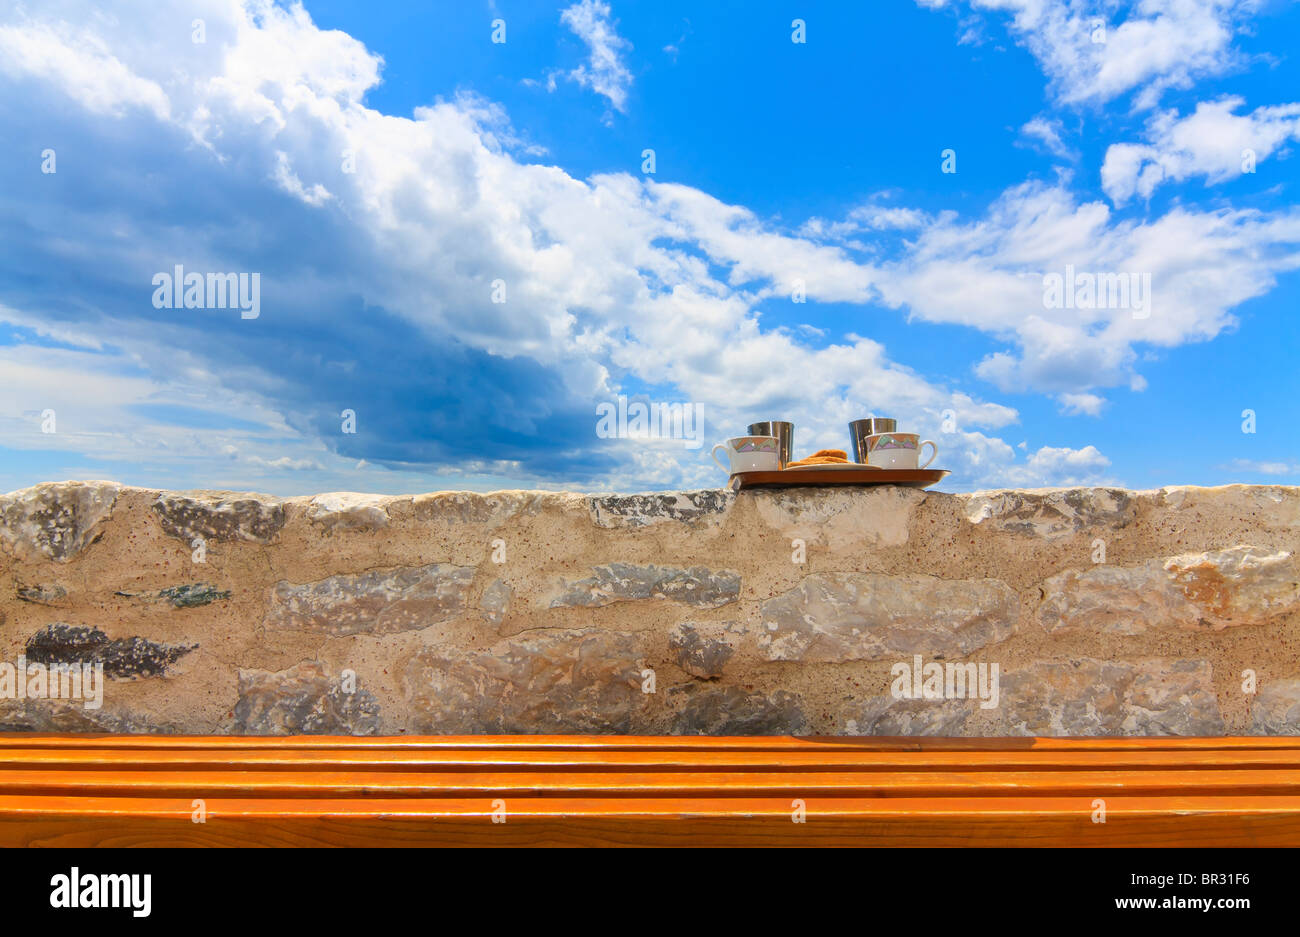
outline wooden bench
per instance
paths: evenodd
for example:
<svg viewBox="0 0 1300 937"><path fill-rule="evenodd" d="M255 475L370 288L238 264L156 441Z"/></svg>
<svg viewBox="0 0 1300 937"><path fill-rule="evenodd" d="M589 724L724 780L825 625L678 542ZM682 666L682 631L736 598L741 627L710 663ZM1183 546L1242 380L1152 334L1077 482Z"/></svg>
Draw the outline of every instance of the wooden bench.
<svg viewBox="0 0 1300 937"><path fill-rule="evenodd" d="M355 737L172 737L0 734L0 844L12 846L605 845L1141 846L1300 845L1300 740L1284 738L1007 739L549 736Z"/></svg>

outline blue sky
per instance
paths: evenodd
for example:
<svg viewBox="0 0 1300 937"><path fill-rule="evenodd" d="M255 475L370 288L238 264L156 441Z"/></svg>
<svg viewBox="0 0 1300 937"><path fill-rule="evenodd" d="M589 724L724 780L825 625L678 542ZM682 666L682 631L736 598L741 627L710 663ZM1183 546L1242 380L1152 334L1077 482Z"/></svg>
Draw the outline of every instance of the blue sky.
<svg viewBox="0 0 1300 937"><path fill-rule="evenodd" d="M1300 161L1300 4L1278 0L886 0L865 4L610 2L406 4L211 2L118 4L111 18L89 3L54 0L0 11L0 487L78 476L160 487L254 489L279 493L533 487L623 491L716 486L724 480L706 452L673 439L599 438L595 408L620 396L700 406L710 444L759 419L793 419L797 451L847 446L847 420L889 414L938 443L949 490L1035 485L1295 483L1300 479L1300 383L1293 363L1300 340ZM258 273L262 297L256 319L229 308L156 308L153 277L180 264L193 273ZM1068 270L1150 283L1150 307L1055 308L1044 301L1044 276Z"/></svg>

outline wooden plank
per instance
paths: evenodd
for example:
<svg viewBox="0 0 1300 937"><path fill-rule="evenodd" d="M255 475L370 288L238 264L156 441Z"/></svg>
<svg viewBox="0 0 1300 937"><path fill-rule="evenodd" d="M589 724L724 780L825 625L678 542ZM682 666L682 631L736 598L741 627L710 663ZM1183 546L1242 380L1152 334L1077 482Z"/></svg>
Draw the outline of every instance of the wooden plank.
<svg viewBox="0 0 1300 937"><path fill-rule="evenodd" d="M224 819L198 824L187 819L143 817L0 818L0 845L72 848L107 847L387 847L889 847L1068 847L1107 848L1179 846L1188 847L1292 847L1300 845L1298 814L1233 815L1217 814L1179 815L1156 813L1095 824L1085 815L1028 816L917 817L890 815L870 819L821 816L797 825L788 818L707 817L691 819L652 818L633 821L620 817L516 818L497 825L481 819L366 818Z"/></svg>
<svg viewBox="0 0 1300 937"><path fill-rule="evenodd" d="M1300 736L1192 737L1177 736L1068 738L1060 737L986 737L980 738L853 736L803 737L781 736L627 736L610 735L390 736L223 736L0 733L0 749L11 748L247 749L266 748L283 749L314 748L330 749L457 750L643 750L694 751L735 750L758 751L1067 751L1228 749L1300 749Z"/></svg>
<svg viewBox="0 0 1300 937"><path fill-rule="evenodd" d="M0 795L233 797L237 796L322 798L347 796L362 797L512 796L580 794L594 797L621 795L768 795L780 793L799 798L827 794L885 797L1059 796L1236 794L1257 796L1300 795L1300 770L1166 770L933 772L911 771L865 772L820 771L516 772L384 772L204 770L200 771L35 771L0 771Z"/></svg>
<svg viewBox="0 0 1300 937"><path fill-rule="evenodd" d="M1247 798L1110 798L1106 824L1093 823L1090 798L1038 799L1030 805L1006 798L867 802L810 799L803 824L793 822L787 800L726 798L722 803L705 799L602 801L598 814L586 800L518 799L507 802L506 823L493 823L490 803L373 801L367 814L357 814L352 803L257 800L209 801L206 823L192 823L192 803L113 798L91 804L50 797L45 804L26 797L27 809L15 810L0 796L0 844L56 846L408 846L453 845L490 846L555 845L1082 846L1286 846L1300 844L1300 798L1270 798L1262 805Z"/></svg>
<svg viewBox="0 0 1300 937"><path fill-rule="evenodd" d="M811 768L855 770L899 770L922 768L940 770L1096 769L1129 767L1162 768L1300 768L1300 749L1282 749L1122 751L1072 751L1068 750L891 752L831 751L732 751L466 750L276 749L267 747L250 750L160 749L0 749L0 771L23 768L110 769L116 767L150 770L228 766L235 763L246 767L290 770L369 769L420 770L481 769L485 766L515 770L599 766L611 769L666 768L732 770L763 768L786 770Z"/></svg>
<svg viewBox="0 0 1300 937"><path fill-rule="evenodd" d="M1048 845L1300 845L1300 739L843 739L560 736L369 738L7 736L0 738L0 845ZM1106 801L1107 823L1091 822L1098 797ZM196 798L204 801L206 823L192 823ZM506 823L491 822L495 806L506 807ZM805 822L793 822L795 802L802 803Z"/></svg>
<svg viewBox="0 0 1300 937"><path fill-rule="evenodd" d="M505 800L506 819L579 817L595 815L627 819L729 816L779 818L792 823L792 799L783 796L577 797L519 797ZM479 818L490 822L499 798L444 798L410 798L207 798L207 822L230 818L273 819L300 818ZM855 798L833 797L802 798L807 817L873 818L903 816L921 820L933 817L971 819L986 816L1009 818L1092 817L1092 798L1085 795L1022 798L984 797ZM195 808L190 797L175 798L38 795L0 795L0 817L152 817L190 820ZM1107 824L1114 819L1151 817L1164 814L1257 817L1294 815L1300 823L1300 795L1260 797L1226 795L1126 796L1106 798Z"/></svg>

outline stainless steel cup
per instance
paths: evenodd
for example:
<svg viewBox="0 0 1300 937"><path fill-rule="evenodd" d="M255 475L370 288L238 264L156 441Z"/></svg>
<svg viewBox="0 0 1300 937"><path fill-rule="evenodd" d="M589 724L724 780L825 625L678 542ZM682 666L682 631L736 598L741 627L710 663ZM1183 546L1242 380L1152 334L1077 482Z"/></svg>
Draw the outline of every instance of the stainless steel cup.
<svg viewBox="0 0 1300 937"><path fill-rule="evenodd" d="M892 433L897 431L897 420L890 418L867 418L850 422L848 425L852 450L853 461L860 464L866 464L868 460L867 438L871 436L886 433Z"/></svg>
<svg viewBox="0 0 1300 937"><path fill-rule="evenodd" d="M791 422L771 421L765 421L748 425L747 431L751 435L777 437L779 444L779 467L783 470L792 459L792 453L794 426Z"/></svg>

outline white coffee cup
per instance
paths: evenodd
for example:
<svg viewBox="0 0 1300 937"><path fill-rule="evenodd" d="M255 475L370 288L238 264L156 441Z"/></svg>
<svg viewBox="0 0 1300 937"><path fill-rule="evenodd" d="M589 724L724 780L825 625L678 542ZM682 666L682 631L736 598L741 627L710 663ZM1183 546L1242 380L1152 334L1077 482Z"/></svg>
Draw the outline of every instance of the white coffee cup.
<svg viewBox="0 0 1300 937"><path fill-rule="evenodd" d="M914 469L927 467L937 458L937 447L934 442L928 440L920 441L918 434L904 433L884 433L868 436L865 441L868 451L867 464L885 469ZM926 445L932 446L932 456L922 465L918 465L920 448Z"/></svg>
<svg viewBox="0 0 1300 937"><path fill-rule="evenodd" d="M711 455L715 462L725 471L732 475L743 472L764 471L776 471L780 469L779 456L779 440L772 436L743 436L729 439L725 442L714 446ZM727 454L729 464L724 464L717 456L720 449Z"/></svg>

